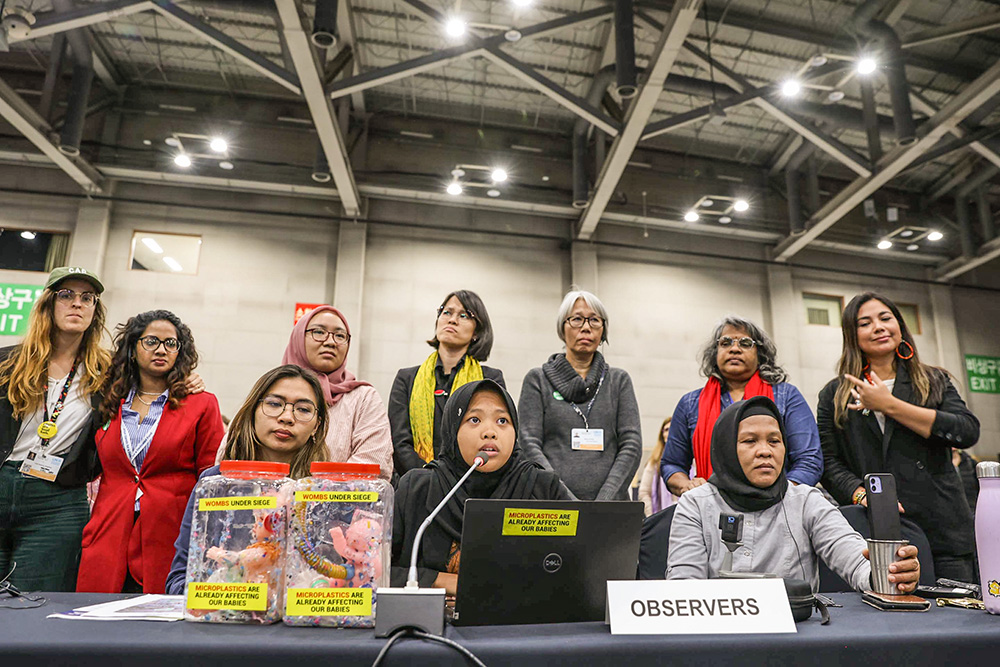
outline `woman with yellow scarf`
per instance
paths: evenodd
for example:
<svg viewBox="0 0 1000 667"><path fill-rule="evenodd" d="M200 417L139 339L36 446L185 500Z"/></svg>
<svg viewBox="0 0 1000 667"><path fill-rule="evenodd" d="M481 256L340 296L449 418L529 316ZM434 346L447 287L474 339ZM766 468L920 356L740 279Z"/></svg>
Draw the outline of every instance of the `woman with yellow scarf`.
<svg viewBox="0 0 1000 667"><path fill-rule="evenodd" d="M436 458L441 447L439 429L445 403L450 394L464 384L490 378L505 387L502 371L480 364L488 359L493 343L493 330L484 304L476 292L459 290L449 294L438 308L434 337L427 343L436 349L421 365L398 370L389 399L388 412L394 448L394 470L399 476Z"/></svg>

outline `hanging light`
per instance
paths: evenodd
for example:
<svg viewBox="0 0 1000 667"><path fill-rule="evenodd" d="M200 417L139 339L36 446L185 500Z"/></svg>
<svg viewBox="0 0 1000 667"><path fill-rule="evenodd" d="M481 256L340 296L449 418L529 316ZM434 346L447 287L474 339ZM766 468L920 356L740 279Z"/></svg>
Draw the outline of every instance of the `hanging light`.
<svg viewBox="0 0 1000 667"><path fill-rule="evenodd" d="M877 63L872 57L864 57L859 59L856 68L859 75L867 75L873 73L877 67Z"/></svg>
<svg viewBox="0 0 1000 667"><path fill-rule="evenodd" d="M174 157L174 161L175 165L184 168L188 168L192 166L192 161L190 157L183 153L179 153Z"/></svg>
<svg viewBox="0 0 1000 667"><path fill-rule="evenodd" d="M790 79L785 81L781 85L781 93L787 97L794 97L798 95L801 90L801 85L796 79Z"/></svg>
<svg viewBox="0 0 1000 667"><path fill-rule="evenodd" d="M463 189L460 183L456 181L452 181L447 187L446 192L450 195L455 196L463 194Z"/></svg>
<svg viewBox="0 0 1000 667"><path fill-rule="evenodd" d="M455 38L463 36L466 31L466 23L459 18L455 17L448 19L445 25L445 31L448 36Z"/></svg>
<svg viewBox="0 0 1000 667"><path fill-rule="evenodd" d="M26 230L21 232L20 237L26 240L34 240L36 237L36 233L31 231Z"/></svg>
<svg viewBox="0 0 1000 667"><path fill-rule="evenodd" d="M685 222L694 222L698 221L700 217L698 213L692 210L685 213L684 218Z"/></svg>
<svg viewBox="0 0 1000 667"><path fill-rule="evenodd" d="M943 234L936 230L929 232L927 238L928 240L934 242L941 240L943 238Z"/></svg>
<svg viewBox="0 0 1000 667"><path fill-rule="evenodd" d="M881 250L888 250L893 246L892 242L887 239L882 239L877 243L877 248Z"/></svg>
<svg viewBox="0 0 1000 667"><path fill-rule="evenodd" d="M228 147L226 140L220 137L215 137L211 139L209 146L214 152L223 153L227 151Z"/></svg>
<svg viewBox="0 0 1000 667"><path fill-rule="evenodd" d="M495 168L491 173L491 178L494 183L498 183L506 181L508 177L507 173L504 169L500 168Z"/></svg>
<svg viewBox="0 0 1000 667"><path fill-rule="evenodd" d="M740 199L735 202L733 206L734 210L738 212L746 212L749 208L749 204L746 200Z"/></svg>

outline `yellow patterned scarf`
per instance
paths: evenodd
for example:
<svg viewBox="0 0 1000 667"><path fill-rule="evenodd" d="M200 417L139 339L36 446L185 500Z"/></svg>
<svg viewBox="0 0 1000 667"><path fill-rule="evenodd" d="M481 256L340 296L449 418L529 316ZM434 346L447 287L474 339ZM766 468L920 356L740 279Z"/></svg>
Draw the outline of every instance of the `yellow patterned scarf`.
<svg viewBox="0 0 1000 667"><path fill-rule="evenodd" d="M409 411L411 431L413 435L414 448L418 455L426 462L434 459L433 426L434 428L435 400L434 393L436 389L435 368L438 361L438 354L436 350L421 365L415 377L410 397ZM453 392L466 383L483 380L482 366L476 359L466 356L465 362L455 376L450 391Z"/></svg>

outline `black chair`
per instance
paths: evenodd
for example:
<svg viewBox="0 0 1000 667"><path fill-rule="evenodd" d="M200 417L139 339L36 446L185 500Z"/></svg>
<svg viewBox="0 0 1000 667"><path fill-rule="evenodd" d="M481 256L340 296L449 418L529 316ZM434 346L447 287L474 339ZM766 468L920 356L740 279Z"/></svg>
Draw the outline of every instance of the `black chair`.
<svg viewBox="0 0 1000 667"><path fill-rule="evenodd" d="M641 532L637 573L637 579L646 580L665 579L671 524L676 505L671 506L644 519Z"/></svg>
<svg viewBox="0 0 1000 667"><path fill-rule="evenodd" d="M918 549L921 571L919 583L923 585L935 585L936 580L930 546L922 529L915 522L901 515L901 530L903 539L907 540ZM867 539L870 535L866 508L858 505L840 506L841 512L855 530ZM820 565L820 592L849 592L854 589L838 575L828 568L821 560Z"/></svg>

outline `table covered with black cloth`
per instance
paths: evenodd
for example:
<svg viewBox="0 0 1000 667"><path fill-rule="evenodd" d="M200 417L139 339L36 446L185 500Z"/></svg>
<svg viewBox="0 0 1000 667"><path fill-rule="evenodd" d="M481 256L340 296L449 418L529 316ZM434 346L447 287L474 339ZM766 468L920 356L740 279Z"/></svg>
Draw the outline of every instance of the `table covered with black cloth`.
<svg viewBox="0 0 1000 667"><path fill-rule="evenodd" d="M845 607L831 609L831 625L820 626L818 614L797 626L798 633L765 635L612 636L607 625L596 623L446 628L446 636L471 650L490 667L538 665L727 665L779 665L808 664L812 667L875 664L907 665L996 664L1000 653L1000 618L982 611L933 607L927 613L881 612L864 605L856 593L831 595ZM210 624L182 622L112 622L46 619L48 614L122 597L91 594L49 594L46 606L28 610L0 609L0 664L4 667L71 665L75 667L134 665L145 667L220 667L370 665L386 640L373 638L373 631ZM464 659L453 649L416 639L401 639L389 649L384 665L465 665Z"/></svg>

